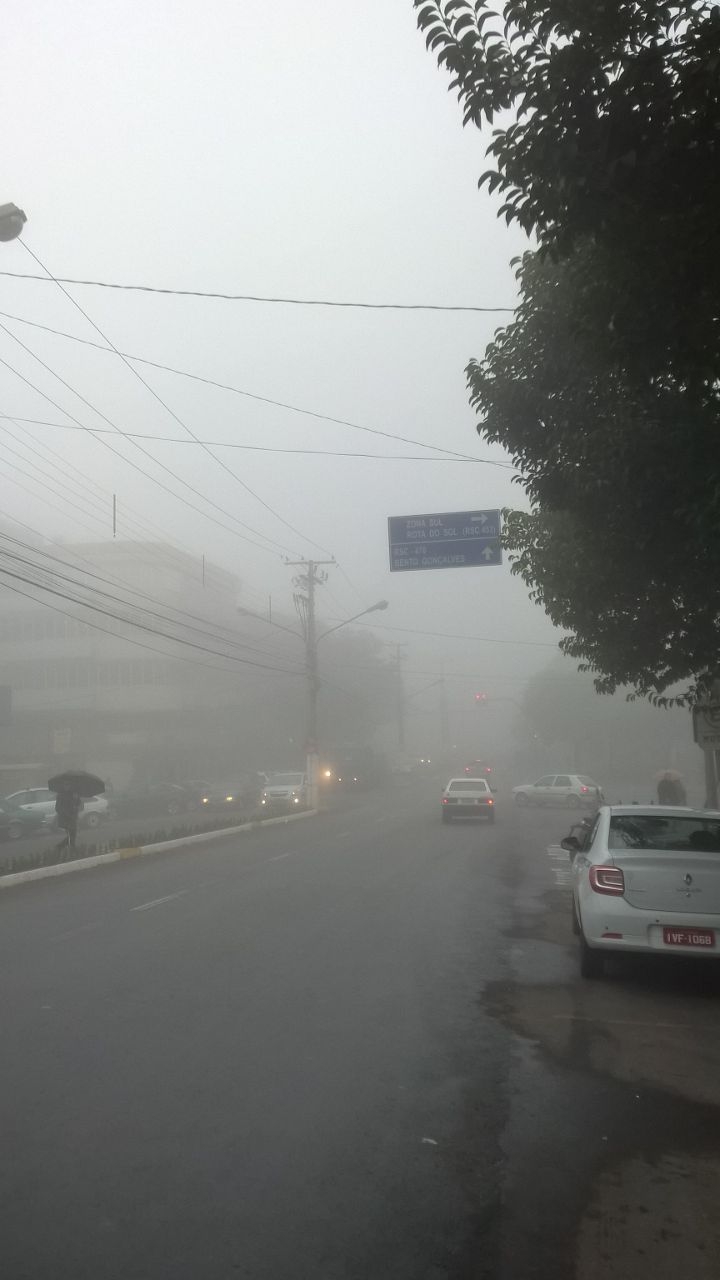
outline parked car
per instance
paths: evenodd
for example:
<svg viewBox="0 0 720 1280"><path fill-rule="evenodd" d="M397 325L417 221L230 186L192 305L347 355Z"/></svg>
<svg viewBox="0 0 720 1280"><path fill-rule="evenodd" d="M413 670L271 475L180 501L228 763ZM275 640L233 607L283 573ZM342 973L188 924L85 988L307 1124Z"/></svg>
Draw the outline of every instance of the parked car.
<svg viewBox="0 0 720 1280"><path fill-rule="evenodd" d="M190 793L184 788L175 784L163 783L150 783L140 786L132 787L116 796L114 804L119 817L129 817L156 816L162 814L174 815L196 809L198 805L197 797Z"/></svg>
<svg viewBox="0 0 720 1280"><path fill-rule="evenodd" d="M52 834L53 828L53 815L49 815L18 806L12 806L4 799L0 808L0 838L4 839L17 840L27 835L38 834Z"/></svg>
<svg viewBox="0 0 720 1280"><path fill-rule="evenodd" d="M442 821L447 824L457 818L482 818L490 822L495 822L494 798L487 780L482 778L472 779L462 777L450 779L442 793Z"/></svg>
<svg viewBox="0 0 720 1280"><path fill-rule="evenodd" d="M79 828L86 827L94 828L109 818L110 806L107 796L101 795L83 800L78 822Z"/></svg>
<svg viewBox="0 0 720 1280"><path fill-rule="evenodd" d="M19 809L46 817L55 816L56 793L47 788L35 787L14 792L4 797L1 803L11 808Z"/></svg>
<svg viewBox="0 0 720 1280"><path fill-rule="evenodd" d="M596 806L605 802L602 788L587 775L568 774L548 774L531 784L523 784L513 787L512 792L517 805L563 805L569 807Z"/></svg>
<svg viewBox="0 0 720 1280"><path fill-rule="evenodd" d="M1 802L9 808L42 817L51 829L57 829L56 800L56 793L46 788L30 788L12 793ZM95 827L109 815L109 804L106 796L98 796L83 800L78 822L78 827Z"/></svg>
<svg viewBox="0 0 720 1280"><path fill-rule="evenodd" d="M560 842L572 857L573 928L579 938L581 975L587 978L603 976L606 955L617 952L665 954L718 959L720 955L720 813L706 810L635 805L631 806L603 806L586 835L570 835Z"/></svg>
<svg viewBox="0 0 720 1280"><path fill-rule="evenodd" d="M271 775L261 796L261 806L266 809L300 807L306 803L307 793L306 775L301 772L290 772Z"/></svg>

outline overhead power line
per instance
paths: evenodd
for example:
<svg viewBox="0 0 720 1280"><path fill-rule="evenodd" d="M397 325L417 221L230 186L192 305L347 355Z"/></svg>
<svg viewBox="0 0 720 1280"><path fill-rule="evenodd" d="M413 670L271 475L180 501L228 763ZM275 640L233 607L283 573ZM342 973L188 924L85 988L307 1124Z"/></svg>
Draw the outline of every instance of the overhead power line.
<svg viewBox="0 0 720 1280"><path fill-rule="evenodd" d="M243 451L279 454L393 461L435 463L468 463L494 466L503 469L514 469L513 464L492 459L452 456L435 456L403 454L387 454L344 450L312 449L259 445L219 440L208 441L203 439L171 436L125 430L123 434L129 439L177 445L208 445L214 448L225 448ZM19 423L26 423L58 430L79 431L91 430L94 435L116 435L108 428L89 428L73 423L61 423L0 413L0 420L5 419Z"/></svg>
<svg viewBox="0 0 720 1280"><path fill-rule="evenodd" d="M467 461L478 461L476 457L394 433L282 401L152 360L127 353L122 353L127 360L138 363L261 403L320 421L342 426L365 433L421 448L443 455ZM28 319L0 311L2 317L95 349L111 353L111 348L103 345ZM510 465L499 463L495 465Z"/></svg>
<svg viewBox="0 0 720 1280"><path fill-rule="evenodd" d="M200 444L209 457L214 461L248 494L276 519L302 541L306 541L315 547L319 546L288 521L268 503L249 485L221 459L216 457L209 445L199 440L196 434L164 400L97 324L88 313L64 287L22 237L20 242L25 250L60 290L65 298L74 306L131 373L173 419L196 443Z"/></svg>
<svg viewBox="0 0 720 1280"><path fill-rule="evenodd" d="M510 306L488 306L457 304L378 302L332 299L303 298L206 291L73 278L53 277L54 281L61 284L174 296L283 305L351 309L474 313L514 313L517 308ZM0 276L38 281L48 283L47 277L31 273L0 271Z"/></svg>
<svg viewBox="0 0 720 1280"><path fill-rule="evenodd" d="M448 639L461 640L478 643L487 643L505 645L517 645L530 647L557 648L557 642L544 642L521 639L495 638L463 634L449 633L396 626L390 624L368 623L357 622L352 625L373 630L379 629L402 633Z"/></svg>
<svg viewBox="0 0 720 1280"><path fill-rule="evenodd" d="M146 469L134 462L104 438L105 434L97 434L96 430L84 424L7 361L0 357L0 363L60 412L65 414L78 427L86 432L149 481L157 485L174 498L235 536L267 552L274 554L270 547L256 541L194 504L172 489L157 477L151 475ZM122 439L126 434L43 361L1 323L0 328L4 331L41 365L94 412L110 425ZM137 441L129 441L153 462L201 499L231 519L236 518L157 459ZM275 541L260 533L269 542ZM248 528L242 521L238 521L243 527ZM283 544L274 544L280 548Z"/></svg>

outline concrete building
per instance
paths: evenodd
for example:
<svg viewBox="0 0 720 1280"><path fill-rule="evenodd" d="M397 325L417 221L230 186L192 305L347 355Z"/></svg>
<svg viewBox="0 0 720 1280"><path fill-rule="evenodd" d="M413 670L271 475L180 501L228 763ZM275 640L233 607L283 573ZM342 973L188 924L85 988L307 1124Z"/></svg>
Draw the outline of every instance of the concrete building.
<svg viewBox="0 0 720 1280"><path fill-rule="evenodd" d="M189 769L194 774L201 760L232 749L227 730L242 699L247 675L217 654L238 653L241 583L234 575L164 544L116 541L75 546L39 545L29 550L4 543L2 567L23 579L2 577L0 589L0 684L9 690L10 714L0 715L0 788L10 779L22 785L64 764L91 767L121 786L138 772L170 777ZM199 647L182 647L177 639Z"/></svg>

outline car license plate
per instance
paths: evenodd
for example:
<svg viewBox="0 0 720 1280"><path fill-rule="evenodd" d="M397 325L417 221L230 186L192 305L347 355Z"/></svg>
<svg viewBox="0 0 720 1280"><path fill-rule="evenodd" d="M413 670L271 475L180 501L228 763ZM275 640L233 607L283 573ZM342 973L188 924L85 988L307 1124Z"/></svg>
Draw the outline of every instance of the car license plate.
<svg viewBox="0 0 720 1280"><path fill-rule="evenodd" d="M715 933L714 929L696 928L683 928L663 927L663 940L666 945L703 948L715 948Z"/></svg>

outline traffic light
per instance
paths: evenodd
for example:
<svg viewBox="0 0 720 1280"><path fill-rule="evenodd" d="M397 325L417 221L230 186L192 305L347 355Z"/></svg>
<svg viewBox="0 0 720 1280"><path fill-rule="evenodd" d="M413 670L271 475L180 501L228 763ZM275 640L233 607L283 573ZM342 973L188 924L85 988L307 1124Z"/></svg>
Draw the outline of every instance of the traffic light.
<svg viewBox="0 0 720 1280"><path fill-rule="evenodd" d="M476 704L479 704L487 702L487 693L483 692L476 692L474 696Z"/></svg>

